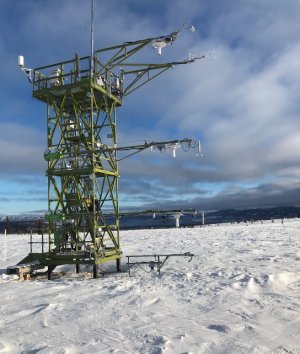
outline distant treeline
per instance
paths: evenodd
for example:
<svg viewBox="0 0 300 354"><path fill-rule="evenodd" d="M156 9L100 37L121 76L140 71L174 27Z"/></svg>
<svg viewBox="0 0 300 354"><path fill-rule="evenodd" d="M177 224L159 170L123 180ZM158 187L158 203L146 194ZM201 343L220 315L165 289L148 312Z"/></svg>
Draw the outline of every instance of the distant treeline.
<svg viewBox="0 0 300 354"><path fill-rule="evenodd" d="M298 218L300 217L300 207L295 207L283 206L285 207L267 208L261 208L241 210L237 210L233 209L229 210L222 210L210 212L205 212L205 224L239 223L257 222L257 221L281 219ZM9 234L19 234L30 233L30 231L37 233L47 232L47 225L45 222L43 217L32 217L32 219L27 217L23 219L20 217L8 216L0 221L0 233L4 233L4 229ZM120 222L120 228L124 230L137 229L146 228L144 229L166 228L175 227L175 220L170 216L157 216L154 220L151 215L138 215L136 216L122 216ZM183 227L192 227L202 225L202 216L200 212L196 215L183 215L180 219L180 225Z"/></svg>
<svg viewBox="0 0 300 354"><path fill-rule="evenodd" d="M30 233L31 230L36 233L42 233L42 231L46 232L46 226L45 222L43 218L37 219L35 218L31 220L14 220L13 218L7 217L6 217L5 221L1 221L0 224L0 233L4 233L6 229L6 234L23 234Z"/></svg>

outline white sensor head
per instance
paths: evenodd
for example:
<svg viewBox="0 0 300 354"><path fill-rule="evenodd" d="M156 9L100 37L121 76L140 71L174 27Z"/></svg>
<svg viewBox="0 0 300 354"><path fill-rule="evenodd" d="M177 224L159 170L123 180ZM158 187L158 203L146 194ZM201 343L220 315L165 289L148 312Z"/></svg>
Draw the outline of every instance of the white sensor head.
<svg viewBox="0 0 300 354"><path fill-rule="evenodd" d="M177 143L173 144L168 147L171 149L171 154L172 158L176 158L176 149L177 149L179 144Z"/></svg>
<svg viewBox="0 0 300 354"><path fill-rule="evenodd" d="M24 56L20 55L18 57L18 65L20 68L24 68Z"/></svg>
<svg viewBox="0 0 300 354"><path fill-rule="evenodd" d="M155 40L152 44L152 46L156 51L157 55L161 55L162 51L162 48L164 48L168 45L167 44L163 39L157 39L159 40Z"/></svg>

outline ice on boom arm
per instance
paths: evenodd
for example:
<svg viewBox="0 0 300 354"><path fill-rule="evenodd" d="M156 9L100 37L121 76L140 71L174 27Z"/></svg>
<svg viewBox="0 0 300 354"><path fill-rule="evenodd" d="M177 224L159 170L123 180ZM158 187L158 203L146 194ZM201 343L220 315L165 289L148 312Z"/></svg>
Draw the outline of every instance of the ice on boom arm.
<svg viewBox="0 0 300 354"><path fill-rule="evenodd" d="M195 30L194 26L188 26L186 22L181 29L166 35L148 38L130 42L125 42L122 44L111 47L100 49L95 51L95 59L99 68L96 73L96 76L103 76L107 70L112 71L119 70L119 73L114 73L122 84L123 89L121 95L122 97L129 94L146 83L150 81L165 71L177 65L189 64L194 62L199 59L209 58L210 54L193 55L189 54L187 58L183 60L164 63L141 63L131 62L130 58L145 47L150 45L156 50L157 54L161 55L161 49L173 44L181 32L187 30L194 32ZM103 60L105 56L108 56L107 61Z"/></svg>
<svg viewBox="0 0 300 354"><path fill-rule="evenodd" d="M165 152L169 149L171 152L171 157L176 159L176 152L177 148L181 148L184 152L188 152L191 149L196 149L197 158L203 156L202 151L201 144L199 140L185 138L185 139L174 140L155 142L157 141L150 142L146 142L142 144L135 145L114 147L99 143L96 142L97 148L94 150L90 151L90 153L110 153L114 151L123 152L128 153L117 160L121 161L139 153L149 148L153 151ZM48 161L50 156L54 154L61 157L59 159L63 159L66 157L61 151L53 150L45 150L44 158ZM89 152L82 150L72 157L80 156Z"/></svg>
<svg viewBox="0 0 300 354"><path fill-rule="evenodd" d="M210 54L193 55L189 54L187 58L183 60L164 63L143 63L131 61L131 57L138 53L147 46L152 46L161 55L161 49L173 44L182 31L195 31L194 26L189 26L185 22L181 29L166 35L122 43L122 44L100 49L94 51L93 56L80 57L77 53L74 59L53 65L32 70L19 66L25 73L34 86L48 87L53 82L57 84L67 83L74 78L76 82L87 76L88 76L100 86L108 90L116 97L121 99L155 78L167 70L177 65L189 64L194 62L199 59L204 59L210 57ZM62 71L62 67L74 62L75 69L68 72ZM89 69L80 69L89 62ZM50 74L44 72L45 68L51 69Z"/></svg>
<svg viewBox="0 0 300 354"><path fill-rule="evenodd" d="M162 49L173 44L173 43L177 38L180 32L184 31L185 30L190 30L193 32L195 32L195 27L193 26L187 27L188 23L187 21L186 23L184 23L181 29L168 35L160 37L155 38L152 42L152 46L156 51L157 54L160 55L162 54Z"/></svg>
<svg viewBox="0 0 300 354"><path fill-rule="evenodd" d="M197 157L202 155L201 144L199 140L184 138L186 139L175 140L156 142L145 142L144 144L138 145L125 146L121 146L117 148L108 148L108 150L129 151L133 150L135 151L119 159L119 161L123 160L129 157L145 150L149 148L153 151L156 150L160 152L164 152L169 149L171 152L171 157L176 159L176 152L177 148L181 148L183 151L187 152L191 149L197 149Z"/></svg>

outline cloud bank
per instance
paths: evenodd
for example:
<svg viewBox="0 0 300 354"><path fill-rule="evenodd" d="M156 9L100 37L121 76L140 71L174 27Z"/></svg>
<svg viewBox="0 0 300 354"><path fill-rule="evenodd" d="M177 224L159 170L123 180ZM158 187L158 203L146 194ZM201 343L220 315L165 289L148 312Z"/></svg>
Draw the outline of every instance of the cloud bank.
<svg viewBox="0 0 300 354"><path fill-rule="evenodd" d="M178 159L147 152L120 164L121 206L169 208L171 204L183 208L190 206L203 209L237 208L299 204L300 156L299 90L300 86L300 3L295 0L273 0L211 1L181 0L145 3L138 1L125 1L102 2L95 0L95 44L97 48L155 35L166 34L180 27L188 18L198 30L194 33L182 33L174 45L166 50L161 58L157 58L150 47L139 58L146 61L164 61L183 59L190 55L215 50L216 60L202 60L194 64L175 68L127 98L119 112L119 142L126 143L145 139L152 140L192 137L201 139L205 156L198 160L193 153L180 153ZM2 73L0 80L2 94L0 120L0 155L1 171L0 198L5 188L6 177L16 178L22 174L40 178L44 173L45 166L42 156L45 146L45 108L39 103L30 100L30 89L16 66L16 56L23 53L28 65L40 66L71 58L76 51L83 55L89 54L89 31L90 11L89 2L81 0L36 2L29 0L21 3L0 2L2 37L0 41ZM19 180L19 193L23 193L22 184Z"/></svg>

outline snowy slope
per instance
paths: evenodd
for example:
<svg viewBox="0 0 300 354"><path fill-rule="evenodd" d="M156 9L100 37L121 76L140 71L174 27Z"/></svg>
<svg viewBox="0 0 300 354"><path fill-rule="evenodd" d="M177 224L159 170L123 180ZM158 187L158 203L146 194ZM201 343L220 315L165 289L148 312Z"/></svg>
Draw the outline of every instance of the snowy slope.
<svg viewBox="0 0 300 354"><path fill-rule="evenodd" d="M72 267L65 268L66 276L49 281L43 278L23 282L0 279L0 353L215 353L300 353L300 244L299 235L300 221L292 221L258 224L213 226L191 229L146 230L121 232L124 255L131 254L190 252L197 254L190 263L184 258L173 258L163 267L161 277L147 272L150 268L133 269L131 278L127 273L113 273L115 263L107 265L107 273L103 279L91 279L91 274L86 272L75 276ZM5 263L0 252L0 269L4 274L6 266L14 264L28 253L28 236L7 236L7 259ZM0 235L0 250L3 250L3 235Z"/></svg>

